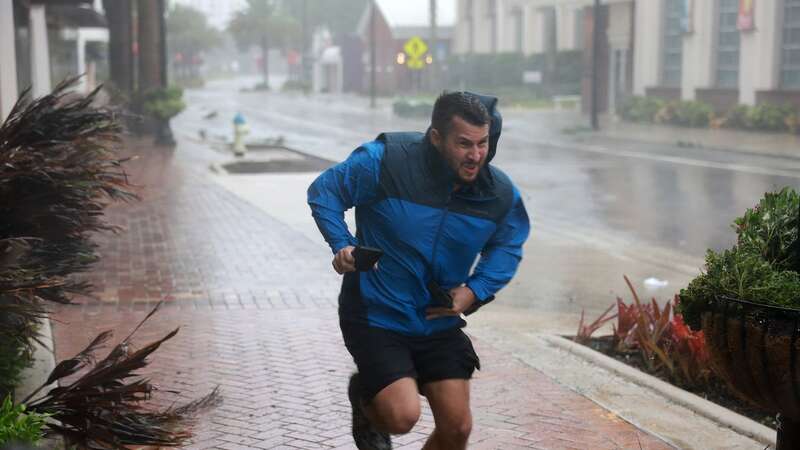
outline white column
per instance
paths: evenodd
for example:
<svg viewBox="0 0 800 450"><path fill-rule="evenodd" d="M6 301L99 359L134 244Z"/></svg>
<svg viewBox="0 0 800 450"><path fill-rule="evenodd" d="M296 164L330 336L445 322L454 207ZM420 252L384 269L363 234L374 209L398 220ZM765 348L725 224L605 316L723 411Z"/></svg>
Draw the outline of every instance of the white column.
<svg viewBox="0 0 800 450"><path fill-rule="evenodd" d="M545 16L540 8L534 6L531 13L532 17L532 23L530 37L530 49L532 54L542 54L545 50Z"/></svg>
<svg viewBox="0 0 800 450"><path fill-rule="evenodd" d="M45 6L40 4L31 4L29 12L31 55L31 64L32 96L39 97L48 94L51 90L49 50L47 36L47 29L45 11Z"/></svg>
<svg viewBox="0 0 800 450"><path fill-rule="evenodd" d="M496 18L496 26L495 30L496 36L496 53L505 52L509 50L507 46L507 41L505 37L507 33L506 26L506 2L503 0L496 0L496 9L494 13Z"/></svg>
<svg viewBox="0 0 800 450"><path fill-rule="evenodd" d="M691 100L695 98L696 88L708 88L714 84L713 70L714 66L714 38L717 29L716 25L717 21L715 16L718 12L715 1L695 1L693 14L691 18L692 32L683 38L681 98L685 100Z"/></svg>
<svg viewBox="0 0 800 450"><path fill-rule="evenodd" d="M462 54L467 53L468 43L468 23L464 17L468 15L466 11L466 0L456 0L456 20L454 26L454 41L452 45L454 55L455 54Z"/></svg>
<svg viewBox="0 0 800 450"><path fill-rule="evenodd" d="M0 123L2 123L8 115L17 99L18 95L16 68L15 37L15 31L13 11L13 0L0 0L0 42L4 43L0 47Z"/></svg>
<svg viewBox="0 0 800 450"><path fill-rule="evenodd" d="M86 57L85 53L86 43L86 35L80 27L77 31L76 41L77 71L77 75L81 76L76 87L78 92L85 93L88 87L88 83L86 71Z"/></svg>
<svg viewBox="0 0 800 450"><path fill-rule="evenodd" d="M757 91L778 89L779 83L780 50L782 39L782 23L783 1L779 0L763 1L755 2L755 30L741 33L740 49L739 102L743 104L755 105Z"/></svg>
<svg viewBox="0 0 800 450"><path fill-rule="evenodd" d="M556 37L557 41L556 46L557 51L571 50L576 48L575 37L575 16L578 6L574 5L560 5L555 7L555 12L556 18L555 23L557 28L556 33Z"/></svg>
<svg viewBox="0 0 800 450"><path fill-rule="evenodd" d="M660 75L662 52L664 1L660 0L649 0L642 2L637 2L635 13L635 38L634 61L634 94L639 95L644 95L647 87L657 86L660 82Z"/></svg>

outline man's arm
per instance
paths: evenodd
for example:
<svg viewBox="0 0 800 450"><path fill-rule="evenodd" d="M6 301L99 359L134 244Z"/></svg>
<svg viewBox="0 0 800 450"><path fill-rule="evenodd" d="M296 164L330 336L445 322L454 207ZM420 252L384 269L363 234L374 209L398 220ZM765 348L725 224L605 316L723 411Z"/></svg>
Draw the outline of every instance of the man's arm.
<svg viewBox="0 0 800 450"><path fill-rule="evenodd" d="M522 247L529 234L530 226L529 219L519 192L514 187L514 198L511 210L500 224L492 237L482 251L480 259L473 273L468 280L466 284L475 295L477 301L486 301L502 288L513 278L522 257Z"/></svg>
<svg viewBox="0 0 800 450"><path fill-rule="evenodd" d="M381 143L374 141L365 144L357 149L344 161L324 171L309 187L307 193L307 200L317 225L335 255L343 249L357 244L355 237L350 233L344 220L344 212L354 206L367 203L375 198L379 183L380 167L385 145Z"/></svg>

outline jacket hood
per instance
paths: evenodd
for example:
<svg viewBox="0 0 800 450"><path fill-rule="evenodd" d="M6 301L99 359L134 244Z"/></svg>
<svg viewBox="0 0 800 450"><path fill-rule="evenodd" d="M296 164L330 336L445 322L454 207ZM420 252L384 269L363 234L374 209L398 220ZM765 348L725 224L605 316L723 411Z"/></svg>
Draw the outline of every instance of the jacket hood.
<svg viewBox="0 0 800 450"><path fill-rule="evenodd" d="M502 116L496 107L498 100L496 97L467 92L469 94L474 95L483 103L490 115L491 121L489 133L490 137L489 142L489 149L486 162L490 162L494 157L497 150L497 146L502 130Z"/></svg>

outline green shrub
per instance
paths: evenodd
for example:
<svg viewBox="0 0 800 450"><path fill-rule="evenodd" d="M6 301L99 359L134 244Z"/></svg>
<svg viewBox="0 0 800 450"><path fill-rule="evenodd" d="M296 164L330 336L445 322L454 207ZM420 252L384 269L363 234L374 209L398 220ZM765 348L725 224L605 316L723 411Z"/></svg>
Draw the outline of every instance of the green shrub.
<svg viewBox="0 0 800 450"><path fill-rule="evenodd" d="M452 55L446 62L449 76L448 81L449 86L464 86L470 90L490 91L497 88L516 87L524 87L541 90L538 95L550 96L557 95L580 95L583 72L583 51L561 51L551 56L546 54L537 54L526 56L519 53L478 54L464 55ZM524 71L538 71L542 73L542 83L538 85L525 85L523 81Z"/></svg>
<svg viewBox="0 0 800 450"><path fill-rule="evenodd" d="M14 405L8 395L0 406L0 445L4 445L14 443L28 444L33 445L42 439L43 435L42 429L48 416L42 414L26 412L24 405Z"/></svg>
<svg viewBox="0 0 800 450"><path fill-rule="evenodd" d="M767 103L762 103L751 108L748 115L748 119L752 125L754 129L765 131L788 131L787 120L794 112L790 106L779 106Z"/></svg>
<svg viewBox="0 0 800 450"><path fill-rule="evenodd" d="M725 115L724 127L728 128L743 129L748 129L753 128L749 118L750 110L750 106L746 105L737 105L730 109Z"/></svg>
<svg viewBox="0 0 800 450"><path fill-rule="evenodd" d="M284 91L295 91L308 92L311 88L310 83L300 80L288 80L283 84L282 89Z"/></svg>
<svg viewBox="0 0 800 450"><path fill-rule="evenodd" d="M705 272L690 282L686 289L681 290L679 307L689 324L697 329L700 325L700 314L705 311L716 296L722 295L763 304L796 308L800 308L800 275L796 270L800 261L800 250L794 244L798 231L800 204L800 195L788 187L778 192L767 193L759 203L733 222L738 237L736 246L719 253L712 250L707 251Z"/></svg>
<svg viewBox="0 0 800 450"><path fill-rule="evenodd" d="M398 99L393 104L393 111L398 117L428 118L432 115L433 105L430 101Z"/></svg>
<svg viewBox="0 0 800 450"><path fill-rule="evenodd" d="M182 99L183 92L182 88L173 86L173 87L155 89L147 93L143 97L143 109L145 113L157 119L163 120L167 120L175 116L185 109L185 104Z"/></svg>
<svg viewBox="0 0 800 450"><path fill-rule="evenodd" d="M672 117L672 124L680 126L691 127L707 127L713 117L713 108L709 105L699 101L680 101L675 103L674 110L674 114Z"/></svg>
<svg viewBox="0 0 800 450"><path fill-rule="evenodd" d="M24 343L14 339L4 339L0 341L0 397L10 396L13 395L14 389L21 381L20 376L22 371L26 368L31 366L33 360L30 348Z"/></svg>
<svg viewBox="0 0 800 450"><path fill-rule="evenodd" d="M665 100L655 97L631 96L624 101L620 108L620 116L625 120L636 122L641 122L650 123L655 121L657 113L663 109L666 104Z"/></svg>

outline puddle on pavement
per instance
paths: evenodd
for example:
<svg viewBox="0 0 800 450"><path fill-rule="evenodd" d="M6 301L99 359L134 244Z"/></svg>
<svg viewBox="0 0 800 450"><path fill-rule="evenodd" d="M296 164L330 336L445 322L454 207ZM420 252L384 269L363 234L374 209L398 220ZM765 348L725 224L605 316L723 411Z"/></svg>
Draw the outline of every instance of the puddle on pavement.
<svg viewBox="0 0 800 450"><path fill-rule="evenodd" d="M220 164L220 168L229 174L242 174L281 173L290 172L320 172L335 164L335 161L317 157L295 150L286 147L273 145L247 145L247 155L227 163Z"/></svg>

